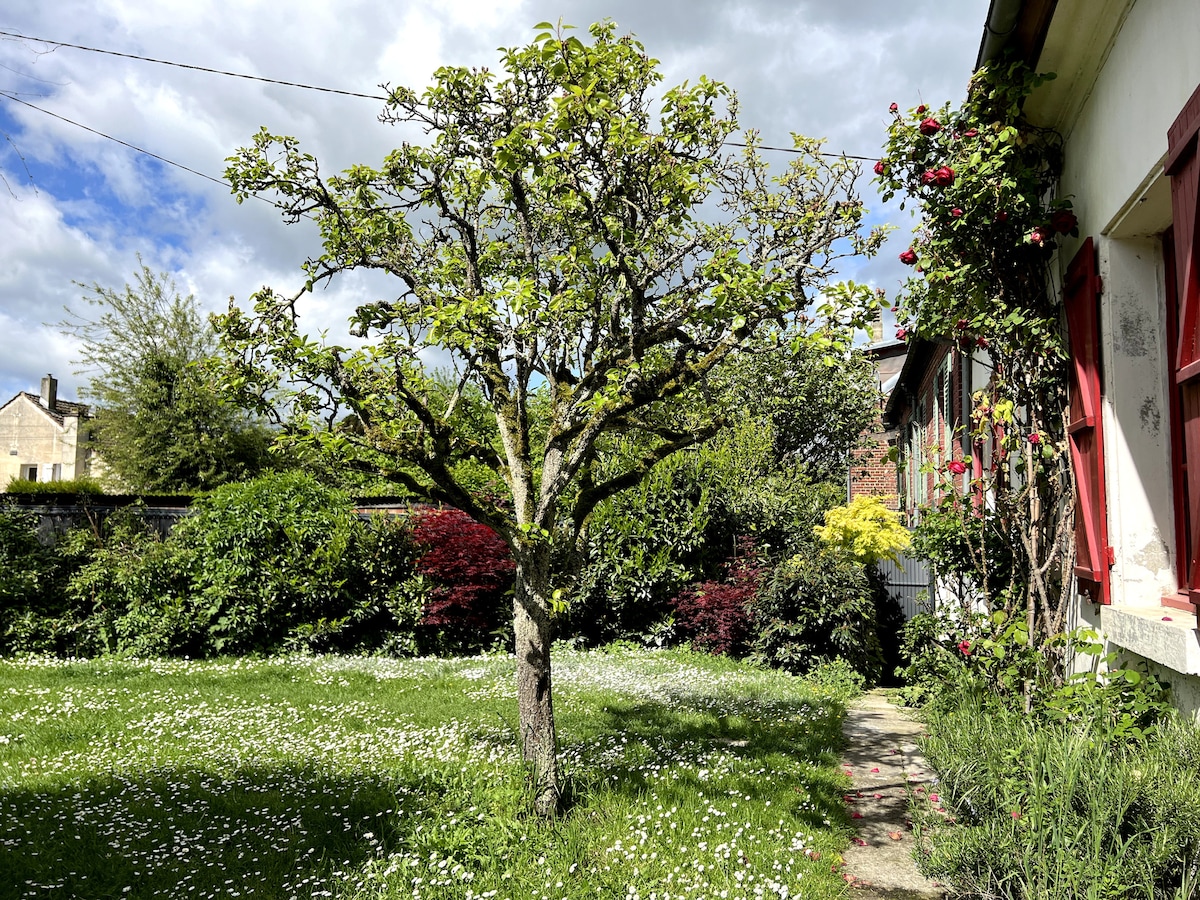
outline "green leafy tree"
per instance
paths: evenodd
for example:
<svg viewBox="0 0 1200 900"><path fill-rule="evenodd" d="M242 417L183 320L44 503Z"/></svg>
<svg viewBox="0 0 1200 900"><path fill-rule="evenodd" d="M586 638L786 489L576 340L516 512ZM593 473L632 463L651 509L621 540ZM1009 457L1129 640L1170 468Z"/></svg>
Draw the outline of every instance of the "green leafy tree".
<svg viewBox="0 0 1200 900"><path fill-rule="evenodd" d="M216 332L202 314L194 295L181 296L169 274L156 274L143 264L134 284L119 291L93 283L83 300L96 311L93 317L67 309L68 317L57 327L80 342L81 371L94 373L82 395L97 406L93 427L103 465L124 488L143 493L206 489L252 476L264 467L271 434L249 415L215 391L204 366L217 352Z"/></svg>
<svg viewBox="0 0 1200 900"><path fill-rule="evenodd" d="M288 433L298 442L322 442L383 472L419 496L457 507L493 529L511 546L516 566L514 616L520 744L530 768L536 814L554 815L560 796L551 685L555 550L574 542L596 504L639 482L656 463L715 434L724 423L719 410L697 401L712 372L754 334L810 307L810 292L833 272L837 255L875 250L881 235L859 236L864 209L853 193L857 169L845 159L823 156L820 142L797 137L794 161L775 178L754 147L731 153L724 144L737 132L736 101L728 87L705 78L660 92L656 60L608 22L591 27L591 43L544 24L530 45L502 52L501 70L442 67L425 93L391 89L382 121L421 128L431 137L425 145L403 143L377 169L362 164L327 178L294 139L262 131L230 160L227 174L239 199L273 190L286 221L316 220L325 252L306 261L303 293L349 269L376 269L396 277L399 296L361 304L351 319L354 350L303 335L295 301L266 288L256 295L253 316L233 307L220 323L232 362L228 386L248 397L288 387L295 415ZM599 445L606 434L639 432L642 448L619 467L597 465ZM472 384L479 390L496 425L496 439L478 440L460 402ZM422 361L430 347L453 360L457 388L443 392ZM492 471L505 490L489 490L459 475L461 458ZM326 427L347 410L357 416L360 434Z"/></svg>
<svg viewBox="0 0 1200 900"><path fill-rule="evenodd" d="M730 358L714 375L714 392L720 406L746 425L771 436L770 460L774 471L799 466L812 481L844 481L851 452L878 416L880 396L873 363L860 350L832 355L818 342L785 335L759 335L745 342L741 353Z"/></svg>

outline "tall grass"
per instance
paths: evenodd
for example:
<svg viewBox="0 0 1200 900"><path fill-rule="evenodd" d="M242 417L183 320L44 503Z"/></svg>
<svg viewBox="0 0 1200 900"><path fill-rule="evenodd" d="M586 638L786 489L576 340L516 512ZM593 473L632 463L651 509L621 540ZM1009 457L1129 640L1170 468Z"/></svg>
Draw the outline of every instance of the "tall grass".
<svg viewBox="0 0 1200 900"><path fill-rule="evenodd" d="M516 751L512 658L495 656L449 661L313 657L207 662L32 659L0 662L0 898L311 898L765 898L841 896L841 881L828 864L845 839L842 775L836 764L843 696L784 675L684 652L562 653L556 672L556 703L573 808L549 825L525 815L525 777Z"/></svg>
<svg viewBox="0 0 1200 900"><path fill-rule="evenodd" d="M966 896L1029 898L1146 898L1150 900L1186 900L1200 896L1200 731L1177 723L1165 725L1143 741L1113 740L1091 722L1034 725L1022 715L966 693L931 717L924 749L929 762L939 773L944 813L925 806L917 821L924 873L946 881Z"/></svg>

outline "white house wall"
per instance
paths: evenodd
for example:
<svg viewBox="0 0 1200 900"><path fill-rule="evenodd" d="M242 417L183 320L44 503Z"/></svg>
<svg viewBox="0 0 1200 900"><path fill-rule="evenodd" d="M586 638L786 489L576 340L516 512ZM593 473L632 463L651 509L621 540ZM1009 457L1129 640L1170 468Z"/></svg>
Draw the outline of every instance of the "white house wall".
<svg viewBox="0 0 1200 900"><path fill-rule="evenodd" d="M1061 73L1026 107L1035 122L1055 127L1065 138L1065 165L1059 195L1070 196L1080 220L1080 238L1095 237L1102 283L1101 324L1105 464L1109 541L1115 552L1112 580L1112 606L1099 609L1083 603L1081 620L1101 627L1111 644L1161 666L1171 677L1179 705L1192 716L1200 716L1200 648L1193 618L1161 606L1161 597L1176 590L1165 302L1161 234L1171 223L1169 185L1161 171L1167 150L1166 132L1200 82L1200 3L1195 0L1059 0L1039 68ZM1059 252L1059 266L1064 270L1081 243L1068 238Z"/></svg>
<svg viewBox="0 0 1200 900"><path fill-rule="evenodd" d="M86 433L81 441L79 417L65 415L61 426L43 409L26 395L21 394L0 409L0 491L4 490L10 479L20 476L24 467L34 465L38 466L38 481L48 481L54 477L56 465L58 478L68 480L85 473L87 468L87 454Z"/></svg>

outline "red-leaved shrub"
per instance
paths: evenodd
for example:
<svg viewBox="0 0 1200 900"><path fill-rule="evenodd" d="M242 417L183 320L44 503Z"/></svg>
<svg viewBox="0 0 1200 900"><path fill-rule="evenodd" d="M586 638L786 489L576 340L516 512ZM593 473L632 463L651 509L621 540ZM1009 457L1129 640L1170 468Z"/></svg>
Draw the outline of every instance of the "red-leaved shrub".
<svg viewBox="0 0 1200 900"><path fill-rule="evenodd" d="M446 509L419 513L413 519L413 542L422 552L415 565L416 573L429 583L429 594L419 624L436 628L468 644L487 645L490 636L506 619L506 596L514 583L515 565L506 543L489 527L476 522L458 509Z"/></svg>
<svg viewBox="0 0 1200 900"><path fill-rule="evenodd" d="M727 573L725 581L710 581L692 585L671 600L676 614L676 628L681 635L691 639L693 646L715 654L741 656L747 652L751 633L751 617L748 607L757 594L766 568L760 560L751 538L741 538L739 542L737 555L725 563Z"/></svg>

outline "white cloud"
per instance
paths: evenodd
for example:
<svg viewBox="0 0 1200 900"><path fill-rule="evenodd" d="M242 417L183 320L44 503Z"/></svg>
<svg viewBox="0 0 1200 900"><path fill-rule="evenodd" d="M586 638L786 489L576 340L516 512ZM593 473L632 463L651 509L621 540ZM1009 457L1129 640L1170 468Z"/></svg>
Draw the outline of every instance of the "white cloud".
<svg viewBox="0 0 1200 900"><path fill-rule="evenodd" d="M988 0L829 3L774 0L499 0L398 0L394 3L251 0L235 5L205 0L59 0L52 4L17 4L6 10L5 30L197 65L373 94L383 81L422 89L439 64L497 65L497 47L518 45L531 38L533 23L560 19L580 27L607 16L638 35L671 84L703 73L729 82L741 96L743 125L760 129L767 143L785 142L790 131L827 136L832 149L874 155L884 140L887 104L959 99L974 60ZM264 283L286 290L300 286L299 263L319 247L309 222L286 228L266 203L235 204L226 188L157 162L71 125L8 101L0 102L0 128L13 143L0 145L0 172L18 197L0 188L0 232L6 236L0 276L0 398L35 386L52 369L71 392L71 343L41 325L81 295L73 281L119 287L134 276L137 252L153 270L168 269L210 309L224 308L231 294L244 301ZM377 163L402 135L375 120L382 102L269 85L70 49L0 39L0 84L43 108L212 176L222 176L226 158L263 126L293 136L331 172L355 162ZM389 290L376 277L346 278L310 300L315 324L339 328L355 301ZM904 274L885 259L858 268L883 284ZM28 187L18 150L28 162L37 190Z"/></svg>

